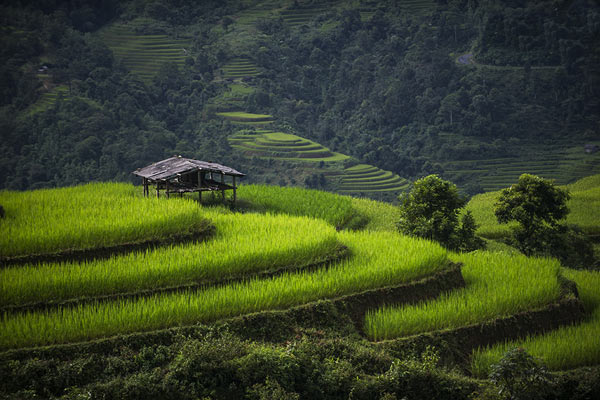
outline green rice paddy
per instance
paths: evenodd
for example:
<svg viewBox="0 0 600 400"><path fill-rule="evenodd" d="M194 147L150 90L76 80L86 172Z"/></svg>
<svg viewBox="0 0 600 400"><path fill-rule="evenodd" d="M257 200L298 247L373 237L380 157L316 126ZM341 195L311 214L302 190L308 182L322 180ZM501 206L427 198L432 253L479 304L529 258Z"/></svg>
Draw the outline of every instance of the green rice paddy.
<svg viewBox="0 0 600 400"><path fill-rule="evenodd" d="M0 350L78 342L126 334L216 321L256 312L282 309L410 282L446 269L450 261L463 263L462 273L467 287L446 293L435 299L404 306L387 305L366 312L364 330L370 340L383 340L478 324L545 306L560 298L560 273L576 282L588 316L582 324L560 328L550 333L475 351L471 370L478 376L486 376L488 369L510 346L521 346L547 363L552 370L599 364L600 358L599 334L599 273L561 269L557 261L501 252L478 251L466 254L450 254L437 244L396 234L397 208L387 204L312 190L251 185L239 186L239 206L245 213L234 213L222 207L199 207L197 202L184 198L158 199L141 197L141 189L127 184L104 184L27 192L0 192L0 201L11 224L0 224L2 246L19 234L27 244L19 255L46 242L47 230L55 236L55 249L75 248L69 235L87 237L93 248L108 243L122 243L159 236L174 226L176 234L191 221L212 222L216 231L208 241L167 246L98 260L13 266L0 270L0 307L46 304L52 307L20 312L7 307L0 318ZM574 199L582 205L578 213L589 212L585 205L596 204L600 176L591 176L570 186ZM248 137L263 137L286 148L291 143L303 143L301 137L268 131L246 131ZM361 164L350 171L353 178L390 177L371 166ZM368 221L363 231L336 231L358 216ZM332 258L342 245L347 247L349 256L316 268L302 268ZM80 219L90 232L80 235L70 232ZM144 221L155 214L157 221ZM178 286L178 291L161 291ZM259 275L264 272L278 272L273 275ZM64 231L52 232L51 226ZM59 303L70 300L68 307ZM141 214L147 218L132 218Z"/></svg>
<svg viewBox="0 0 600 400"><path fill-rule="evenodd" d="M339 246L335 236L335 229L324 221L304 217L278 216L251 214L244 215L211 211L205 211L203 216L208 216L215 225L216 233L214 238L205 242L184 244L159 248L152 251L135 252L102 260L17 266L0 270L0 306L55 301L59 302L69 299L145 291L191 284L208 284L234 278L242 278L248 274L285 268L305 266L325 259L336 251Z"/></svg>
<svg viewBox="0 0 600 400"><path fill-rule="evenodd" d="M253 61L248 58L242 57L238 57L230 60L224 65L221 67L222 75L223 79L232 79L249 78L254 77L259 75L259 71L257 65Z"/></svg>
<svg viewBox="0 0 600 400"><path fill-rule="evenodd" d="M230 136L230 142L233 147L241 151L248 156L253 156L283 160L290 160L308 162L340 162L350 157L339 153L333 152L329 149L315 142L296 135L279 132L266 132L251 136L247 135L242 137L237 135Z"/></svg>
<svg viewBox="0 0 600 400"><path fill-rule="evenodd" d="M0 256L5 257L45 254L75 250L84 250L159 239L168 239L173 235L204 231L210 226L197 205L187 201L147 198L142 197L141 190L127 184L94 183L81 186L56 189L49 189L24 192L0 191L0 203L5 208L6 217L0 225Z"/></svg>
<svg viewBox="0 0 600 400"><path fill-rule="evenodd" d="M537 175L547 179L552 179L558 184L564 185L572 181L600 171L600 153L592 154L585 154L582 146L571 143L566 140L547 145L542 145L538 143L523 146L524 150L522 156L517 155L510 157L481 160L468 160L448 162L444 165L445 175L449 177L457 175L475 175L484 192L496 191L517 182L520 175L526 173ZM526 152L526 148L535 148L534 152Z"/></svg>
<svg viewBox="0 0 600 400"><path fill-rule="evenodd" d="M64 99L69 98L69 91L68 86L64 85L59 85L44 93L40 97L35 103L31 105L28 111L32 113L40 112L53 106L60 97Z"/></svg>
<svg viewBox="0 0 600 400"><path fill-rule="evenodd" d="M380 191L402 191L408 188L410 182L389 171L385 171L373 166L365 164L361 164L344 169L341 179L341 182L337 189L341 193L371 192Z"/></svg>
<svg viewBox="0 0 600 400"><path fill-rule="evenodd" d="M66 309L12 314L3 314L0 320L0 348L14 348L80 341L133 332L152 330L200 322L204 323L257 311L282 309L322 299L327 299L371 289L404 283L439 271L446 267L447 252L439 245L423 240L400 236L394 233L347 232L338 234L339 240L351 249L352 257L337 263L328 268L310 272L287 273L270 279L254 280L204 290L155 295L138 299L129 299L100 303L84 304Z"/></svg>
<svg viewBox="0 0 600 400"><path fill-rule="evenodd" d="M383 307L367 313L365 320L365 332L373 340L382 340L481 323L496 318L510 315L545 305L557 299L560 295L560 287L558 279L560 266L557 260L538 258L529 258L522 255L512 255L482 251L452 256L453 261L464 263L462 272L467 288L444 294L435 300L422 302L418 304L398 307Z"/></svg>
<svg viewBox="0 0 600 400"><path fill-rule="evenodd" d="M542 335L529 336L523 340L502 343L486 348L475 351L472 358L471 368L474 375L484 377L488 375L492 364L497 363L500 359L510 348L519 347L526 349L528 353L541 359L550 370L560 370L600 364L600 307L600 271L582 271L563 269L563 275L577 283L580 298L584 304L587 314L585 321L576 325L566 326Z"/></svg>
<svg viewBox="0 0 600 400"><path fill-rule="evenodd" d="M241 185L238 190L239 202L254 211L265 212L266 211L299 216L307 216L323 220L338 228L346 225L356 215L351 198L338 196L328 192L290 187L283 187L264 185Z"/></svg>

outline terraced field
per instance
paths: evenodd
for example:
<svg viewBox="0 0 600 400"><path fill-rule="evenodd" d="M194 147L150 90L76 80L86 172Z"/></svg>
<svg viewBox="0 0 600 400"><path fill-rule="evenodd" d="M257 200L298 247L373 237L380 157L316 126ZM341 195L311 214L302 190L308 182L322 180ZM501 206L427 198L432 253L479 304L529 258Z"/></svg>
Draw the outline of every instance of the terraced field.
<svg viewBox="0 0 600 400"><path fill-rule="evenodd" d="M400 236L388 219L394 218L393 206L310 190L254 186L239 192L251 206L243 215L222 207L199 208L187 218L190 224L196 219L209 220L216 228L215 236L201 243L189 242L118 255L105 259L5 266L0 271L0 361L4 377L2 391L17 399L27 390L44 391L51 384L55 394L105 380L105 375L84 374L92 363L118 368L124 363L128 373L139 377L148 370L142 360L149 357L154 369L175 369L159 360L181 359L192 364L193 373L215 353L221 353L237 343L230 330L253 345L264 339L282 352L251 353L262 369L266 362L298 362L297 358L282 358L283 352L293 352L296 346L325 347L329 358L343 352L355 353L351 343L391 356L383 371L410 360L394 360L405 351L430 343L455 352L448 361L484 377L490 362L497 360L507 346L520 345L543 357L554 370L600 364L600 344L597 339L600 276L594 272L563 270L556 261L483 251L456 255L429 241ZM140 197L135 205L140 213L149 215L145 207L166 206L187 210L198 204L187 198L164 199L160 202ZM386 214L365 231L338 231L341 223L357 213L366 218ZM99 202L115 201L133 186L106 183L102 190L114 196L97 196L88 200L91 210ZM193 358L169 346L176 344L189 348L216 337L219 344ZM35 201L24 200L7 207L7 218L21 218ZM580 301L561 276L574 280L580 289ZM90 187L74 187L64 199L75 198L80 189L87 194ZM193 383L214 379L214 369L207 376L192 375ZM20 193L24 197L45 198L45 191ZM596 180L578 185L581 191L595 184ZM438 370L431 366L425 370L429 379ZM364 175L377 173L373 169L358 167ZM59 371L60 380L49 380ZM505 339L520 340L503 345ZM114 374L123 379L120 368ZM131 387L138 393L142 387Z"/></svg>
<svg viewBox="0 0 600 400"><path fill-rule="evenodd" d="M402 191L408 187L408 181L391 172L382 170L374 166L362 164L347 168L343 167L342 162L350 158L346 155L334 152L318 143L295 135L264 129L242 130L228 138L232 147L242 152L249 157L255 156L267 159L305 163L315 168L327 178L338 193L353 194L376 192L387 192ZM221 117L238 120L237 123L253 124L253 120L258 121L269 116L264 115L237 113L218 113Z"/></svg>
<svg viewBox="0 0 600 400"><path fill-rule="evenodd" d="M254 92L253 88L241 82L229 83L226 91L220 95L212 99L211 102L219 110L225 111L234 110L238 110L244 107L247 97Z"/></svg>
<svg viewBox="0 0 600 400"><path fill-rule="evenodd" d="M594 175L582 179L573 184L567 185L563 187L569 190L571 198L567 203L570 212L567 216L566 220L567 224L574 224L579 226L583 232L591 236L595 236L600 235L599 223L600 219L600 175ZM495 191L475 195L469 202L466 207L473 215L479 226L477 233L481 236L490 239L501 239L507 237L510 233L510 228L511 224L499 224L493 212L495 204L502 191Z"/></svg>
<svg viewBox="0 0 600 400"><path fill-rule="evenodd" d="M448 266L446 251L436 244L388 233L355 233L337 234L334 228L323 220L283 215L234 214L224 209L209 209L187 219L208 219L216 225L216 237L202 243L191 242L172 247L161 247L147 251L88 261L15 265L1 270L1 289L3 294L0 345L4 349L79 341L139 331L145 331L198 322L209 322L251 312L286 308L311 302L407 282L445 270ZM165 199L159 203L187 209L195 202L187 199ZM125 188L113 184L117 190L115 195L107 199L99 196L89 202L92 209L97 201L118 203L118 196ZM351 248L352 258L335 261L341 245ZM297 197L279 203L292 212L303 200ZM302 268L326 260L334 263L327 268L309 270ZM7 208L8 219L23 212L16 205ZM157 202L139 197L137 206L142 208ZM217 286L209 284L216 279L226 284ZM30 312L21 312L22 306L31 306ZM92 225L91 231L103 229ZM102 188L110 191L110 183ZM130 219L127 225L136 225ZM258 195L249 193L250 199Z"/></svg>
<svg viewBox="0 0 600 400"><path fill-rule="evenodd" d="M479 183L484 191L495 191L517 182L519 176L524 173L530 173L548 179L552 179L558 184L563 185L588 175L600 172L600 153L590 154L585 154L582 146L565 148L559 145L537 147L535 152L527 156L467 161L453 161L445 164L445 175L451 178L458 175L476 175Z"/></svg>
<svg viewBox="0 0 600 400"><path fill-rule="evenodd" d="M373 166L366 164L360 164L345 169L341 178L341 183L338 187L338 192L343 193L371 192L386 191L404 191L408 186L410 182L389 171L385 171Z"/></svg>
<svg viewBox="0 0 600 400"><path fill-rule="evenodd" d="M290 8L279 12L285 22L292 27L296 27L310 22L314 18L320 14L325 13L330 10L336 5L336 2L332 2L328 4L324 2L321 4L314 4L309 7Z"/></svg>
<svg viewBox="0 0 600 400"><path fill-rule="evenodd" d="M229 79L233 80L237 79L254 77L259 75L259 71L258 68L254 62L248 58L244 57L237 57L230 60L224 65L221 67L222 73L222 77L225 79Z"/></svg>
<svg viewBox="0 0 600 400"><path fill-rule="evenodd" d="M136 33L136 25L134 20L128 24L113 24L101 30L99 34L102 39L113 52L116 58L123 61L127 68L145 80L151 80L156 74L164 63L171 62L179 65L183 65L188 54L190 40L181 38L173 38L163 34L142 34Z"/></svg>
<svg viewBox="0 0 600 400"><path fill-rule="evenodd" d="M243 25L253 25L258 20L262 18L269 18L273 16L273 12L278 9L282 7L281 1L277 0L267 0L265 1L261 1L255 4L247 4L247 8L244 9L235 15L236 23Z"/></svg>
<svg viewBox="0 0 600 400"><path fill-rule="evenodd" d="M403 0L399 2L402 9L409 13L417 15L423 15L431 13L436 10L436 5L435 1L431 0Z"/></svg>
<svg viewBox="0 0 600 400"><path fill-rule="evenodd" d="M271 124L275 121L272 116L267 114L258 114L250 113L239 111L230 111L226 112L220 112L216 114L218 116L222 118L230 121L235 124L253 127L263 127Z"/></svg>
<svg viewBox="0 0 600 400"><path fill-rule="evenodd" d="M295 135L279 132L263 131L254 135L242 134L235 135L230 138L230 142L233 147L241 151L248 156L253 156L283 160L293 160L298 161L335 163L340 162L350 157L342 154L333 152L329 149L313 141Z"/></svg>
<svg viewBox="0 0 600 400"><path fill-rule="evenodd" d="M29 107L29 112L34 113L44 110L53 106L58 98L61 97L66 99L69 95L69 88L65 85L60 85L53 88L49 91L43 93L38 100L34 104Z"/></svg>

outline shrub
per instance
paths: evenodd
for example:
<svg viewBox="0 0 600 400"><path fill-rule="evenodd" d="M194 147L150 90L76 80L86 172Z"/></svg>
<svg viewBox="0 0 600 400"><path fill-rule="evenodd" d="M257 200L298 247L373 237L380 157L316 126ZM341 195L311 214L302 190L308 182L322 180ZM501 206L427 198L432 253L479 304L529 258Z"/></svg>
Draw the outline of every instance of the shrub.
<svg viewBox="0 0 600 400"><path fill-rule="evenodd" d="M498 364L493 365L489 376L490 380L498 387L498 393L505 398L513 400L528 399L526 400L542 399L547 392L552 381L550 375L547 371L545 366L541 365L534 357L527 353L525 349L516 347L508 351Z"/></svg>

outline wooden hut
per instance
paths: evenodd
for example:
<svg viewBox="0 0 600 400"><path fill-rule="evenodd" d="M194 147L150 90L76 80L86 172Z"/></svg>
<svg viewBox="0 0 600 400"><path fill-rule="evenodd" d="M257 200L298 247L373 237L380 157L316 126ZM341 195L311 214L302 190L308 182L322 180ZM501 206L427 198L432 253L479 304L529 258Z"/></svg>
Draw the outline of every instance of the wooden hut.
<svg viewBox="0 0 600 400"><path fill-rule="evenodd" d="M211 191L221 191L223 200L225 200L225 190L233 190L233 200L235 203L236 197L236 178L245 176L246 175L232 168L215 163L202 161L175 156L136 170L132 173L143 179L144 196L148 196L150 184L155 187L157 197L160 197L160 191L163 190L168 198L170 194L176 193L180 194L194 192L199 192L199 202L202 196L202 192ZM231 184L225 183L225 176L231 176Z"/></svg>

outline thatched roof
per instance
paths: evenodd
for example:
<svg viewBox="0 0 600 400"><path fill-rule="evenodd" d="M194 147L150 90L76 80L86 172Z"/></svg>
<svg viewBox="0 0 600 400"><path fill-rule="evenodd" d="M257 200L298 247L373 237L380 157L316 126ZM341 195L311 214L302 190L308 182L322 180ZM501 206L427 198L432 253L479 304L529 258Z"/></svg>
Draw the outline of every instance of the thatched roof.
<svg viewBox="0 0 600 400"><path fill-rule="evenodd" d="M137 169L132 173L136 175L153 181L160 180L167 180L175 177L179 175L190 173L196 171L203 171L239 177L246 175L232 168L215 163L207 162L175 156L152 164L143 168Z"/></svg>

